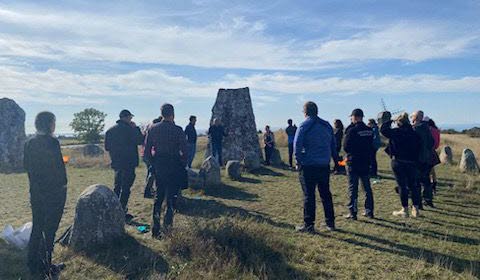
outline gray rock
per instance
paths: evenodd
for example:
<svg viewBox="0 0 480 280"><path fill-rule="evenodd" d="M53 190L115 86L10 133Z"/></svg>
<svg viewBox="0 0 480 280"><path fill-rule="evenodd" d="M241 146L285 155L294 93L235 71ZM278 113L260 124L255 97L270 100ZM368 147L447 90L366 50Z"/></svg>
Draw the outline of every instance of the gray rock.
<svg viewBox="0 0 480 280"><path fill-rule="evenodd" d="M188 179L188 183L190 188L196 189L200 189L204 187L204 180L202 176L198 173L192 169L187 169Z"/></svg>
<svg viewBox="0 0 480 280"><path fill-rule="evenodd" d="M96 157L101 156L104 154L104 150L99 145L91 144L86 144L82 149L83 155L87 157Z"/></svg>
<svg viewBox="0 0 480 280"><path fill-rule="evenodd" d="M452 150L450 146L444 146L441 150L440 157L439 155L441 163L448 164L452 164L453 162L453 155Z"/></svg>
<svg viewBox="0 0 480 280"><path fill-rule="evenodd" d="M278 149L274 148L272 153L271 160L271 164L274 166L282 166L284 164L281 158L280 151Z"/></svg>
<svg viewBox="0 0 480 280"><path fill-rule="evenodd" d="M234 180L238 180L241 179L242 175L242 166L240 161L236 160L230 160L232 161L228 161L226 165L226 172L230 179Z"/></svg>
<svg viewBox="0 0 480 280"><path fill-rule="evenodd" d="M210 156L201 164L200 175L204 181L204 186L212 186L221 184L221 180L220 167L216 158L212 156Z"/></svg>
<svg viewBox="0 0 480 280"><path fill-rule="evenodd" d="M467 173L478 173L479 171L479 167L473 151L469 149L464 149L462 153L461 161L460 162L459 167L462 172Z"/></svg>
<svg viewBox="0 0 480 280"><path fill-rule="evenodd" d="M258 138L257 131L253 109L249 91L249 88L241 88L239 89L219 89L216 101L212 110L212 121L216 118L220 120L225 129L225 132L229 135L224 138L222 158L224 164L230 160L236 160L241 159L245 161L245 165L248 170L258 169L260 167L262 155ZM210 145L207 146L206 157L211 156Z"/></svg>
<svg viewBox="0 0 480 280"><path fill-rule="evenodd" d="M71 247L77 250L90 250L99 245L107 245L123 237L125 233L124 227L125 221L125 214L122 208L119 200L113 191L109 188L103 185L92 185L82 192L78 200L75 212L75 216L69 243Z"/></svg>
<svg viewBox="0 0 480 280"><path fill-rule="evenodd" d="M18 172L23 170L23 162L24 144L26 139L25 130L25 113L23 109L17 105L16 101L6 98L2 98L0 101L0 172Z"/></svg>

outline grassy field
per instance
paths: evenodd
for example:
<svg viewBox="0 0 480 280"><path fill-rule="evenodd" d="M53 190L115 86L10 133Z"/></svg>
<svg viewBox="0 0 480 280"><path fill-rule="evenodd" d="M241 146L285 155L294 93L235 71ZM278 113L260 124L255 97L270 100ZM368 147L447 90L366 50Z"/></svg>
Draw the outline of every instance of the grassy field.
<svg viewBox="0 0 480 280"><path fill-rule="evenodd" d="M297 173L278 168L265 168L254 174L246 174L241 182L232 181L223 176L224 185L203 190L184 190L185 199L179 206L179 211L175 217L175 227L171 235L161 240L152 240L149 234L140 234L132 227L127 227L129 237L110 248L96 248L94 253L79 254L60 246L56 246L55 261L67 263L67 269L62 275L62 279L324 279L328 278L351 279L478 279L480 272L480 177L458 173L456 166L441 166L436 169L440 182L438 194L435 198L437 208L422 212L423 217L402 219L391 216L392 211L399 209L399 200L393 189L395 185L387 156L379 151L379 162L382 179L372 180L376 205L376 220L371 220L361 217L355 222L346 221L340 216L346 213L346 176L331 176L338 231L327 232L318 227L318 235L295 234L293 227L302 222L302 194L298 181ZM25 174L0 175L0 229L10 223L17 227L30 220L27 178ZM59 233L72 223L76 198L90 184L102 183L111 187L114 173L102 164L81 168L79 164L68 166L69 184L67 204ZM28 279L25 263L25 252L19 252L0 241L0 279ZM142 165L137 171L137 179L133 188L129 207L138 223L150 223L152 201L142 197L145 169ZM452 143L458 143L454 151L458 161L462 139L453 137L447 139ZM199 165L205 145L203 141L195 163ZM323 219L322 207L317 207L318 225ZM480 139L467 144L478 150ZM281 149L285 160L286 148Z"/></svg>

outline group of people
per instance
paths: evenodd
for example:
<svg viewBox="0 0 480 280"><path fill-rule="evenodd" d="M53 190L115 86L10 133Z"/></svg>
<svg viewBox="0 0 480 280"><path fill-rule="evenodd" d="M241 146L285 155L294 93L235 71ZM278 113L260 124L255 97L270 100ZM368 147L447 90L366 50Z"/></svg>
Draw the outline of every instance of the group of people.
<svg viewBox="0 0 480 280"><path fill-rule="evenodd" d="M377 176L376 154L381 145L380 133L389 140L385 150L391 159L391 166L397 182L402 209L392 215L405 217L409 216L408 199L412 199L411 216L418 217L423 206L433 207L433 192L436 188L435 173L431 170L438 160L435 151L439 144L439 132L433 121L425 117L422 111L414 112L410 117L405 113L392 120L385 120L379 129L374 119L364 124L364 112L360 109L354 109L351 115L351 123L344 131L342 122L336 119L333 127L326 121L318 117L318 107L313 101L304 104L305 121L297 127L290 118L287 129L289 165L299 171L299 177L304 196L304 222L296 231L310 233L315 232L316 209L315 192L319 191L324 210L326 230L335 230L335 219L332 195L330 191L330 161L334 161L334 171L338 171L341 148L345 151L349 198L347 219L356 220L358 211L358 187L360 182L366 194L364 216L374 219L374 197L370 182L370 176ZM161 105L161 116L154 120L143 132L132 120L134 116L129 110L122 110L115 125L105 133L105 150L109 152L114 173L114 189L128 220L128 203L131 188L135 179L135 170L139 163L138 146L142 146L142 157L148 169L144 196L148 198L155 198L152 217L152 237L160 238L162 233L169 230L173 223L175 204L181 189L188 186L187 168L191 168L197 147L196 116L191 116L185 130L175 124L175 110L171 104ZM35 119L36 134L25 143L24 165L29 177L33 227L28 250L28 266L35 280L58 274L64 265L51 263L55 235L62 217L66 199L67 176L59 142L54 136L56 119L54 113L40 112ZM208 132L211 152L222 166L222 140L227 134L219 119L214 119ZM275 136L268 125L263 136L266 159L265 164L270 164L272 153L275 146ZM160 220L162 205L165 201L166 207L162 225Z"/></svg>
<svg viewBox="0 0 480 280"><path fill-rule="evenodd" d="M403 113L391 121L390 112L384 112L390 117L382 121L380 130L374 120L369 120L368 125L363 121L365 115L361 109L354 109L351 114L351 124L344 130L340 120L334 120L334 128L326 121L318 117L318 106L312 102L307 102L304 106L305 121L299 126L293 141L293 149L300 174L300 181L304 195L304 223L296 229L300 232L314 233L316 208L315 193L318 188L324 210L326 230L335 230L335 219L334 210L330 188L330 162L332 158L337 172L340 159L339 153L342 147L346 155L346 171L348 178L348 213L344 217L350 220L357 220L358 208L358 187L360 182L365 193L364 209L363 216L374 219L374 197L370 181L371 176L378 176L376 154L382 144L380 133L389 140L385 150L391 159L391 165L395 178L402 208L391 213L395 216L406 217L418 217L424 206L433 207L433 191L437 186L434 168L440 161L436 152L440 141L440 133L434 122L424 115L423 111L416 111L410 115ZM410 213L408 200L410 196L412 201Z"/></svg>

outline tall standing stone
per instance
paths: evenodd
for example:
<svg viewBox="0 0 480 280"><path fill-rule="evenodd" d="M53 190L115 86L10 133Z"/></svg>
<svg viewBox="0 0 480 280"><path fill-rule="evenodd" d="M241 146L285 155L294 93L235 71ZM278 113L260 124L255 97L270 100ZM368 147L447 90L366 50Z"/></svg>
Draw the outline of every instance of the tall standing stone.
<svg viewBox="0 0 480 280"><path fill-rule="evenodd" d="M245 166L248 170L260 169L262 156L258 139L257 131L249 88L237 89L219 89L216 101L213 107L211 122L214 119L219 119L226 130L224 131L229 135L224 138L222 158L223 164L231 160L244 160ZM206 154L206 158L211 154L210 143L209 143Z"/></svg>
<svg viewBox="0 0 480 280"><path fill-rule="evenodd" d="M440 157L439 155L441 163L448 164L452 164L453 162L453 155L452 150L450 146L444 146L441 150Z"/></svg>
<svg viewBox="0 0 480 280"><path fill-rule="evenodd" d="M462 153L462 155L459 167L462 172L467 173L478 173L479 171L479 167L475 156L472 150L468 149L464 149Z"/></svg>
<svg viewBox="0 0 480 280"><path fill-rule="evenodd" d="M23 160L24 144L26 139L25 130L25 111L14 101L7 98L2 98L0 101L0 172L12 172L21 171L23 168Z"/></svg>
<svg viewBox="0 0 480 280"><path fill-rule="evenodd" d="M122 209L119 199L111 189L103 185L92 185L83 191L78 200L76 208L74 221L69 242L70 246L76 250L91 250L100 245L107 245L115 241L124 237L125 212Z"/></svg>

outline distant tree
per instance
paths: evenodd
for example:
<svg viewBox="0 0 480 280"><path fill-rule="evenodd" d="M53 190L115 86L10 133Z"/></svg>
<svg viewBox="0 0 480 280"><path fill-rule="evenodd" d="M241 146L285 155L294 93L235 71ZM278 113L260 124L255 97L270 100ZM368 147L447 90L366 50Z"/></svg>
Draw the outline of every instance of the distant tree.
<svg viewBox="0 0 480 280"><path fill-rule="evenodd" d="M74 114L74 118L70 125L73 130L78 138L88 143L99 143L101 138L100 135L103 131L105 126L105 119L107 114L93 108L88 108L80 112Z"/></svg>
<svg viewBox="0 0 480 280"><path fill-rule="evenodd" d="M480 137L480 128L478 127L474 127L472 128L463 130L462 133L465 134L470 135L468 136L476 138Z"/></svg>

